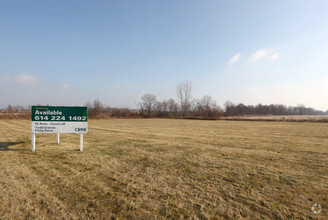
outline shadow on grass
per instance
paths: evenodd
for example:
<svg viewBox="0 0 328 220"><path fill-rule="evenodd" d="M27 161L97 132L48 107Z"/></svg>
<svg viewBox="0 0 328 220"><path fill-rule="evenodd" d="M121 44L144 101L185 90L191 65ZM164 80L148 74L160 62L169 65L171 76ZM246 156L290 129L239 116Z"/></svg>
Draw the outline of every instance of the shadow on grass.
<svg viewBox="0 0 328 220"><path fill-rule="evenodd" d="M14 149L8 147L12 146L24 143L25 142L0 142L0 151L28 151L28 149Z"/></svg>

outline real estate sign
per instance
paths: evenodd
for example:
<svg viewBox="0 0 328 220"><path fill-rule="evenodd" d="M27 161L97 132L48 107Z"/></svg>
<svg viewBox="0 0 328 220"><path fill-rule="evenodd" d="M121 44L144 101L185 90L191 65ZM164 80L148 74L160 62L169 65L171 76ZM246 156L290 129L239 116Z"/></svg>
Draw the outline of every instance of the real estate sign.
<svg viewBox="0 0 328 220"><path fill-rule="evenodd" d="M32 133L78 133L80 134L87 133L88 129L88 125L87 124L88 120L87 111L87 107L70 107L64 106L66 107L56 106L32 106Z"/></svg>

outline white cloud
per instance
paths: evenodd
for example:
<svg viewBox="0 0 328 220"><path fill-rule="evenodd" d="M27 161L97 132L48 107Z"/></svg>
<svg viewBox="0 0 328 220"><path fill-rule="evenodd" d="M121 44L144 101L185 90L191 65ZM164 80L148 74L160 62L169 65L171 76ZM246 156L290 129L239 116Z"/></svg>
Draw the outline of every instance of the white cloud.
<svg viewBox="0 0 328 220"><path fill-rule="evenodd" d="M238 53L236 54L232 57L230 59L227 64L230 65L231 65L239 60L241 55L242 54Z"/></svg>
<svg viewBox="0 0 328 220"><path fill-rule="evenodd" d="M260 89L260 87L256 86L254 86L250 88L250 92L253 93L255 93L259 91Z"/></svg>
<svg viewBox="0 0 328 220"><path fill-rule="evenodd" d="M66 90L70 88L69 84L64 84L63 86L62 84L62 89Z"/></svg>
<svg viewBox="0 0 328 220"><path fill-rule="evenodd" d="M33 86L37 85L38 80L35 76L26 74L24 73L20 73L22 74L16 75L13 79L13 81L17 83L18 84L24 85L27 86Z"/></svg>
<svg viewBox="0 0 328 220"><path fill-rule="evenodd" d="M0 81L5 82L11 82L15 83L19 85L30 86L36 86L38 84L38 80L35 76L24 73L22 73L17 75L11 76L5 76L0 79Z"/></svg>
<svg viewBox="0 0 328 220"><path fill-rule="evenodd" d="M252 55L251 56L251 61L254 62L255 62L263 58L267 53L268 52L267 49L263 48L264 49L261 49L257 51Z"/></svg>
<svg viewBox="0 0 328 220"><path fill-rule="evenodd" d="M116 85L115 83L113 87L116 88L118 88L122 85L120 83L116 83Z"/></svg>
<svg viewBox="0 0 328 220"><path fill-rule="evenodd" d="M279 54L280 53L276 52L270 56L269 59L274 60L278 59L279 58Z"/></svg>

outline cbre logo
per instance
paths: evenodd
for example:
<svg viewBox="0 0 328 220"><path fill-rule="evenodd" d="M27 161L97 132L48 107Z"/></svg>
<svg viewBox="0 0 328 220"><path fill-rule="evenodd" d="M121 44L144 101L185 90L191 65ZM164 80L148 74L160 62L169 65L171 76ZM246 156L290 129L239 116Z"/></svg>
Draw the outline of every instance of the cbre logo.
<svg viewBox="0 0 328 220"><path fill-rule="evenodd" d="M86 128L75 128L75 131L78 132L85 131L86 133Z"/></svg>

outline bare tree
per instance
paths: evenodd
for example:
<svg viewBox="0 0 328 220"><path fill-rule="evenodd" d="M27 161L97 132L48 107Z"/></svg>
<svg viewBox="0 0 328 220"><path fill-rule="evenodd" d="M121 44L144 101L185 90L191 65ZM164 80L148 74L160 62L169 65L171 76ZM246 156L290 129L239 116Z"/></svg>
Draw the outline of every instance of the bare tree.
<svg viewBox="0 0 328 220"><path fill-rule="evenodd" d="M166 102L168 102L168 107L169 115L172 119L172 117L177 117L178 111L178 105L175 100L171 98L172 99L170 99Z"/></svg>
<svg viewBox="0 0 328 220"><path fill-rule="evenodd" d="M224 103L225 111L226 116L231 116L235 115L235 103L234 105L231 101L227 101Z"/></svg>
<svg viewBox="0 0 328 220"><path fill-rule="evenodd" d="M166 102L168 102L168 109L170 113L176 113L178 109L178 107L176 101L174 99L170 99ZM328 110L327 111L328 113Z"/></svg>
<svg viewBox="0 0 328 220"><path fill-rule="evenodd" d="M157 103L156 96L152 94L146 94L141 97L142 102L137 103L137 107L138 107L140 113L148 117L150 117L151 113L155 110L156 104Z"/></svg>
<svg viewBox="0 0 328 220"><path fill-rule="evenodd" d="M221 114L223 114L223 110L221 108L216 102L217 101L213 101L212 104L212 117L216 118L220 117Z"/></svg>
<svg viewBox="0 0 328 220"><path fill-rule="evenodd" d="M91 104L91 102L87 102L86 105L88 108L88 113L90 118L99 118L101 114L104 109L104 107L102 103L99 99L95 99Z"/></svg>
<svg viewBox="0 0 328 220"><path fill-rule="evenodd" d="M100 116L101 112L103 109L103 105L99 99L95 99L93 103L93 107L94 111L96 117Z"/></svg>
<svg viewBox="0 0 328 220"><path fill-rule="evenodd" d="M159 117L167 117L169 113L168 110L168 101L164 100L165 101L158 101L156 104L156 115L154 116Z"/></svg>
<svg viewBox="0 0 328 220"><path fill-rule="evenodd" d="M201 101L204 111L205 117L211 117L210 115L212 111L212 107L213 101L211 96L207 95L206 95L202 97Z"/></svg>
<svg viewBox="0 0 328 220"><path fill-rule="evenodd" d="M176 89L178 99L179 99L181 107L181 109L183 117L185 117L189 113L191 106L191 99L192 85L190 81L184 81L180 83L179 83Z"/></svg>
<svg viewBox="0 0 328 220"><path fill-rule="evenodd" d="M11 113L12 112L14 111L14 107L13 109L12 105L9 104L7 108L7 112Z"/></svg>
<svg viewBox="0 0 328 220"><path fill-rule="evenodd" d="M218 118L222 111L220 107L217 104L215 100L213 100L211 96L207 95L206 95L201 98L202 99L196 100L198 99L194 100L193 114L194 116L198 116L206 118Z"/></svg>

